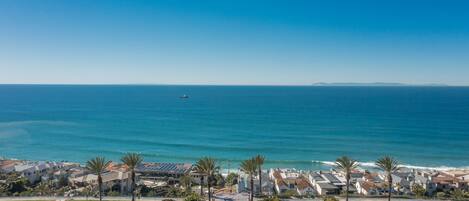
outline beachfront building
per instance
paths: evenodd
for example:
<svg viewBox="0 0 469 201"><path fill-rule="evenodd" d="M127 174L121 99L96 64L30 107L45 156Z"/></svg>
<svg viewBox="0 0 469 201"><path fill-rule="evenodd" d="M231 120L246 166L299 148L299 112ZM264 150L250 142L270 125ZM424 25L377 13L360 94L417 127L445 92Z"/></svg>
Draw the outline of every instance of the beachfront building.
<svg viewBox="0 0 469 201"><path fill-rule="evenodd" d="M386 184L384 180L382 179L378 173L372 173L366 172L360 180L359 178L355 184L355 186L358 194L369 196L370 195L382 195L387 192L387 188L385 188Z"/></svg>
<svg viewBox="0 0 469 201"><path fill-rule="evenodd" d="M68 176L69 180L73 178L74 178L86 175L88 173L88 169L86 167L80 166L75 166L77 167L73 167L68 170L67 171Z"/></svg>
<svg viewBox="0 0 469 201"><path fill-rule="evenodd" d="M383 188L384 185L371 182L367 181L359 181L355 184L357 191L357 193L362 195L371 196L378 195L382 195L385 190Z"/></svg>
<svg viewBox="0 0 469 201"><path fill-rule="evenodd" d="M119 192L122 194L128 192L131 186L130 172L126 171L109 171L102 174L103 188L104 191L112 191ZM98 184L97 180L98 176L94 174L87 174L85 175L69 179L70 183L77 188L84 187L90 185L96 187Z"/></svg>
<svg viewBox="0 0 469 201"><path fill-rule="evenodd" d="M309 172L308 178L313 187L317 192L320 195L332 195L337 194L340 192L338 188L330 183L328 183L330 182L320 175L321 172L311 172L310 174Z"/></svg>
<svg viewBox="0 0 469 201"><path fill-rule="evenodd" d="M339 188L340 189L344 188L346 186L346 182L345 178L340 176L341 175L337 175L330 173L322 173L321 176L323 177L333 185Z"/></svg>
<svg viewBox="0 0 469 201"><path fill-rule="evenodd" d="M319 195L336 195L340 194L340 188L331 184L332 183L318 183L315 187L315 188Z"/></svg>
<svg viewBox="0 0 469 201"><path fill-rule="evenodd" d="M14 166L14 171L19 172L23 176L29 180L29 182L34 183L43 180L47 180L49 175L58 170L67 170L69 169L77 166L77 164L73 163L51 162L26 162L28 163L21 164Z"/></svg>
<svg viewBox="0 0 469 201"><path fill-rule="evenodd" d="M315 195L317 194L315 190L311 184L306 177L302 176L301 176L296 179L296 190L298 194L298 195L303 196L310 196Z"/></svg>
<svg viewBox="0 0 469 201"><path fill-rule="evenodd" d="M415 181L411 182L411 186L415 184L422 186L426 191L427 196L428 195L432 195L437 189L436 190L436 185L432 182L431 177L431 176L427 174L423 171L414 171L414 180Z"/></svg>
<svg viewBox="0 0 469 201"><path fill-rule="evenodd" d="M26 163L25 161L15 160L11 160L3 159L1 160L0 161L0 173L9 173L15 171L15 166L21 165Z"/></svg>
<svg viewBox="0 0 469 201"><path fill-rule="evenodd" d="M240 193L250 192L250 188L251 186L250 182L249 175L244 173L245 172L240 172L239 175L237 187L237 192ZM269 178L269 174L265 172L262 172L262 193L265 195L272 195L273 193L274 184L272 182ZM259 188L260 190L259 181L259 177L255 176L253 180L254 194L259 194Z"/></svg>
<svg viewBox="0 0 469 201"><path fill-rule="evenodd" d="M157 184L163 182L172 185L179 182L179 178L185 175L190 175L192 168L192 164L188 163L143 163L136 168L136 172L141 181L145 184L150 184L152 183Z"/></svg>
<svg viewBox="0 0 469 201"><path fill-rule="evenodd" d="M317 195L317 192L312 184L308 178L308 174L292 169L271 169L269 175L272 181L274 181L274 188L276 192L280 194L290 190L296 193L301 196L306 196Z"/></svg>
<svg viewBox="0 0 469 201"><path fill-rule="evenodd" d="M336 172L325 172L319 171L321 172L313 172L309 173L308 178L313 187L317 192L320 195L337 195L339 194L346 189L346 182L345 177L342 176ZM352 193L356 192L356 189L354 185L350 185L349 188L349 192Z"/></svg>
<svg viewBox="0 0 469 201"><path fill-rule="evenodd" d="M432 183L434 184L437 191L452 191L456 189L467 190L468 188L468 183L467 176L462 176L454 174L450 174L446 172L437 172L436 174L432 175L431 180Z"/></svg>
<svg viewBox="0 0 469 201"><path fill-rule="evenodd" d="M350 174L350 183L353 185L364 176L365 172L363 171L358 170L354 169L356 170L352 170ZM331 172L332 174L337 175L337 177L341 179L345 184L345 172L336 170L337 169L332 169Z"/></svg>
<svg viewBox="0 0 469 201"><path fill-rule="evenodd" d="M281 174L281 170L279 169L270 169L269 173L269 177L273 182L274 180L274 187L276 192L280 194L283 193L284 193L288 190L290 190L290 186L285 182Z"/></svg>
<svg viewBox="0 0 469 201"><path fill-rule="evenodd" d="M456 187L462 190L469 190L469 185L468 187L469 179L469 170L463 170L457 169L455 170L450 170L442 171L442 173L450 176L454 177L456 181Z"/></svg>
<svg viewBox="0 0 469 201"><path fill-rule="evenodd" d="M284 193L289 190L296 192L298 191L297 184L298 186L297 182L300 177L302 177L302 174L294 169L271 169L269 172L269 176L272 181L274 181L274 188L277 193ZM306 189L302 189L306 191L308 190Z"/></svg>
<svg viewBox="0 0 469 201"><path fill-rule="evenodd" d="M313 186L315 186L319 183L327 183L327 181L317 172L312 172L308 174L308 178L310 182Z"/></svg>
<svg viewBox="0 0 469 201"><path fill-rule="evenodd" d="M412 172L405 169L404 170L395 172L391 174L392 178L392 181L393 191L395 194L404 195L410 195L412 194L411 189L411 183L415 180L415 176L413 172ZM381 172L377 174L381 180L385 181L387 176L384 172Z"/></svg>
<svg viewBox="0 0 469 201"><path fill-rule="evenodd" d="M415 176L413 172L406 170L402 171L399 171L392 174L392 179L393 187L396 193L398 193L400 195L411 195L413 194L411 190L411 185L414 181L415 180Z"/></svg>

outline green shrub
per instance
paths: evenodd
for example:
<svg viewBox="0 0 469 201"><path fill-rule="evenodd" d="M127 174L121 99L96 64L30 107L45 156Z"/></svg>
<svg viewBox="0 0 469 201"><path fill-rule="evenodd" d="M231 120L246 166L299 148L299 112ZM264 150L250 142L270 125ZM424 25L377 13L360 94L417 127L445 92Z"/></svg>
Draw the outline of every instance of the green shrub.
<svg viewBox="0 0 469 201"><path fill-rule="evenodd" d="M200 201L204 200L197 194L193 193L188 196L184 198L184 201Z"/></svg>
<svg viewBox="0 0 469 201"><path fill-rule="evenodd" d="M185 196L185 192L183 191L179 188L174 187L170 187L167 191L165 195L165 197L181 197Z"/></svg>
<svg viewBox="0 0 469 201"><path fill-rule="evenodd" d="M158 194L154 191L156 190L149 190L146 194L147 197L156 197L157 195Z"/></svg>
<svg viewBox="0 0 469 201"><path fill-rule="evenodd" d="M237 184L238 180L238 175L235 173L231 173L226 177L226 181L225 185L227 186L231 186Z"/></svg>
<svg viewBox="0 0 469 201"><path fill-rule="evenodd" d="M109 191L107 194L107 196L115 197L116 196L120 196L120 193L116 191Z"/></svg>
<svg viewBox="0 0 469 201"><path fill-rule="evenodd" d="M445 199L447 197L445 192L437 192L436 197L439 199Z"/></svg>
<svg viewBox="0 0 469 201"><path fill-rule="evenodd" d="M263 201L279 201L281 200L277 197L275 196L273 197L268 197L261 200Z"/></svg>
<svg viewBox="0 0 469 201"><path fill-rule="evenodd" d="M455 200L466 200L467 196L466 198L466 193L463 191L459 189L456 189L450 192L450 194L452 199Z"/></svg>
<svg viewBox="0 0 469 201"><path fill-rule="evenodd" d="M425 196L426 190L424 187L418 184L413 184L415 185L412 185L411 189L414 194L415 194L417 198L423 198Z"/></svg>
<svg viewBox="0 0 469 201"><path fill-rule="evenodd" d="M338 199L333 196L328 196L324 197L323 201L340 201Z"/></svg>
<svg viewBox="0 0 469 201"><path fill-rule="evenodd" d="M285 191L286 192L280 194L279 197L282 198L289 198L298 196L298 193L296 191L292 190L289 190Z"/></svg>
<svg viewBox="0 0 469 201"><path fill-rule="evenodd" d="M20 193L19 192L19 196L33 196L34 195L32 191L26 190L28 191L24 191Z"/></svg>

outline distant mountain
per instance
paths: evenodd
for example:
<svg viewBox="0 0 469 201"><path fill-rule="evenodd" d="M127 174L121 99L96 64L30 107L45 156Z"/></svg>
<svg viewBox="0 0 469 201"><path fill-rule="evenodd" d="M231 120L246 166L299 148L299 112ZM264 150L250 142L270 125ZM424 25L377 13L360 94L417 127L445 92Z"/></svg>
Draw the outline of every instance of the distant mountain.
<svg viewBox="0 0 469 201"><path fill-rule="evenodd" d="M320 82L316 83L313 83L312 86L448 86L444 84L414 84L396 83L379 82L367 83L346 83L348 82L340 83L331 83Z"/></svg>

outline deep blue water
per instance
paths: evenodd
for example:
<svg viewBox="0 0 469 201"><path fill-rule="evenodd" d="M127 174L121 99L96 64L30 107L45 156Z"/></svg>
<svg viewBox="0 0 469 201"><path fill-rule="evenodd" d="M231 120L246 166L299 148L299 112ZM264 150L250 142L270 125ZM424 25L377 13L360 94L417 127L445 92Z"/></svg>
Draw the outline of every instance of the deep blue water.
<svg viewBox="0 0 469 201"><path fill-rule="evenodd" d="M212 156L220 160L225 168L235 168L238 161L259 153L267 157L269 166L308 168L320 168L320 164L311 161L332 161L344 154L363 162L372 161L385 154L394 156L405 164L436 167L441 166L463 167L469 165L469 88L459 87L291 87L205 86L96 86L24 85L0 85L0 156L15 158L39 160L64 160L81 162L100 154L116 161L125 152L141 152L147 161L193 161L202 156ZM181 94L188 94L190 98L180 99Z"/></svg>

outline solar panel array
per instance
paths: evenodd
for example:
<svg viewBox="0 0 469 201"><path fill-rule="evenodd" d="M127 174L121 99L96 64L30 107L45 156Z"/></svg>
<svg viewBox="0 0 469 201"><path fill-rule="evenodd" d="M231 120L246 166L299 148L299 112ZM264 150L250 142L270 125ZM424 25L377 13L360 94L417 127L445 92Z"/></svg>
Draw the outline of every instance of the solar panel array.
<svg viewBox="0 0 469 201"><path fill-rule="evenodd" d="M330 182L335 183L340 183L340 179L339 181L334 175L327 173L325 174L323 174Z"/></svg>
<svg viewBox="0 0 469 201"><path fill-rule="evenodd" d="M312 176L315 181L324 181L326 180L317 173L314 172L310 174L312 175Z"/></svg>
<svg viewBox="0 0 469 201"><path fill-rule="evenodd" d="M190 166L189 168L182 163L152 163L150 164L143 164L137 168L138 171L142 171L149 172L147 171L156 172L173 173L177 173L182 174L186 172L186 171L190 169Z"/></svg>

